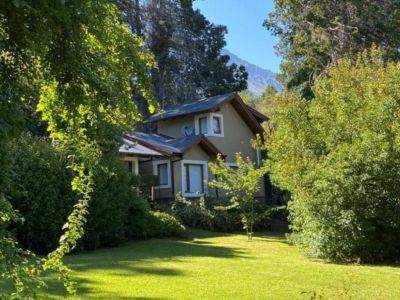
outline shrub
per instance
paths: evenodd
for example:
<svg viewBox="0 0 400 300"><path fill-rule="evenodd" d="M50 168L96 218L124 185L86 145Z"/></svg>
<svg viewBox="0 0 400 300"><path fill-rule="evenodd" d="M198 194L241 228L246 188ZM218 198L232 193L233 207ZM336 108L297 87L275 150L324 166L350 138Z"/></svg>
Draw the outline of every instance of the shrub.
<svg viewBox="0 0 400 300"><path fill-rule="evenodd" d="M157 211L155 212L149 212L149 224L148 235L152 237L162 237L181 236L185 231L185 227L179 223L177 219L173 216L164 212Z"/></svg>
<svg viewBox="0 0 400 300"><path fill-rule="evenodd" d="M84 235L80 244L81 248L88 249L95 249L101 247L109 247L116 246L129 239L128 228L129 219L133 216L139 216L149 211L149 207L143 204L144 200L140 194L136 191L135 186L138 181L135 176L133 176L121 165L117 159L113 159L104 164L109 165L107 170L103 169L98 169L94 177L94 189L92 197Z"/></svg>
<svg viewBox="0 0 400 300"><path fill-rule="evenodd" d="M210 210L206 207L204 197L199 200L189 201L183 197L178 193L172 206L172 210L175 216L185 225L192 228L196 228L213 230L213 219L214 217Z"/></svg>
<svg viewBox="0 0 400 300"><path fill-rule="evenodd" d="M400 125L400 87L398 83L400 76L400 63L384 62L381 49L374 48L359 55L355 61L343 59L330 69L326 77L322 77L316 81L314 90L315 98L309 102L293 91L277 95L276 108L271 118L274 131L268 142L270 171L273 181L291 193L289 207L293 233L290 239L313 255L339 261L354 261L374 262L390 260L397 262L400 258L400 145L399 133Z"/></svg>
<svg viewBox="0 0 400 300"><path fill-rule="evenodd" d="M181 236L185 231L185 227L173 216L167 213L158 211L155 212L149 211L142 214L137 218L133 217L130 223L130 232L129 234L131 238L141 238L164 237Z"/></svg>
<svg viewBox="0 0 400 300"><path fill-rule="evenodd" d="M24 135L13 143L12 157L9 158L12 164L10 182L7 195L11 200L14 208L18 210L25 219L24 224L15 224L13 229L18 240L23 246L40 254L45 254L57 247L62 227L77 200L76 195L72 192L70 183L72 175L66 168L66 158L62 150L54 147L46 139ZM84 234L83 238L79 242L77 249L95 249L99 247L115 246L135 236L131 236L131 219L147 222L150 209L148 203L137 191L136 186L140 184L138 179L122 167L117 158L111 158L102 165L109 168L98 168L94 177L94 189Z"/></svg>
<svg viewBox="0 0 400 300"><path fill-rule="evenodd" d="M34 251L41 254L45 254L56 247L60 236L62 232L61 228L65 222L67 216L76 200L76 196L72 193L70 183L72 176L69 171L65 169L66 158L62 150L54 148L45 138L38 138L25 134L13 142L10 160L12 165L11 170L10 183L7 194L14 208L19 211L25 220L23 224L16 224L14 230L18 240L23 247Z"/></svg>

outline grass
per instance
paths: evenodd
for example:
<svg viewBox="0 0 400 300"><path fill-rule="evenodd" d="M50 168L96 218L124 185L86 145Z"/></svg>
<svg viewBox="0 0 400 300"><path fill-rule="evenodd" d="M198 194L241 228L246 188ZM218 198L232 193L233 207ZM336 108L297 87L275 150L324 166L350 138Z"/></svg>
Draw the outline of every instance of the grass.
<svg viewBox="0 0 400 300"><path fill-rule="evenodd" d="M294 247L287 244L282 236L270 234L258 234L251 242L242 234L223 234L200 231L190 231L188 239L157 239L134 242L118 248L100 250L67 257L66 262L74 271L74 277L79 283L78 295L71 299L307 299L312 294L302 294L302 292L319 291L330 298L338 299L400 299L400 268L395 266L369 266L332 264L305 257ZM52 285L42 297L58 299L64 297L62 286Z"/></svg>

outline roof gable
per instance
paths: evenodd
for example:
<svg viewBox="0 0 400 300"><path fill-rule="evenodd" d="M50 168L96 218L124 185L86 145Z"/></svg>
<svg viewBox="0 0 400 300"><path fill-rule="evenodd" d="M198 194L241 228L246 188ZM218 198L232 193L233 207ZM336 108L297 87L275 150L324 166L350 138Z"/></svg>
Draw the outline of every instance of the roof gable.
<svg viewBox="0 0 400 300"><path fill-rule="evenodd" d="M161 113L152 116L144 121L144 123L152 123L163 120L187 115L194 114L211 111L216 107L218 107L225 102L228 101L236 95L236 93L229 93L227 94L221 95L203 99L190 103L174 105L168 107Z"/></svg>
<svg viewBox="0 0 400 300"><path fill-rule="evenodd" d="M146 123L153 123L164 120L176 118L184 116L209 112L214 112L220 109L220 107L228 103L232 105L252 131L255 134L260 134L264 131L260 123L268 120L268 117L267 117L246 105L237 93L229 93L222 95L216 96L199 100L195 102L167 107L164 112L152 116L143 122Z"/></svg>

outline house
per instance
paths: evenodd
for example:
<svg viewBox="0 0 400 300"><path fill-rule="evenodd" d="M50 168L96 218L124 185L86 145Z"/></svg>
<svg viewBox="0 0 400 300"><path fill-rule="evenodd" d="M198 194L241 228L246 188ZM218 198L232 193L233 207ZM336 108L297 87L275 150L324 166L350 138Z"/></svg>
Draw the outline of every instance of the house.
<svg viewBox="0 0 400 300"><path fill-rule="evenodd" d="M213 178L208 169L208 163L215 160L218 154L222 155L228 165L235 167L235 153L239 152L245 157L250 157L256 165L261 163L261 152L252 148L251 141L257 134L262 134L264 130L261 124L269 119L267 117L246 105L237 93L231 93L199 100L195 102L167 107L163 112L150 117L143 122L153 128L152 133L138 132L130 132L124 136L124 143L119 150L131 173L143 175L154 175L158 177L158 184L153 189L153 195L155 199L172 199L179 191L184 196L197 198L204 194L219 196L221 192L213 188L208 188L206 181ZM260 191L256 197L264 201L270 184L267 179L260 183Z"/></svg>

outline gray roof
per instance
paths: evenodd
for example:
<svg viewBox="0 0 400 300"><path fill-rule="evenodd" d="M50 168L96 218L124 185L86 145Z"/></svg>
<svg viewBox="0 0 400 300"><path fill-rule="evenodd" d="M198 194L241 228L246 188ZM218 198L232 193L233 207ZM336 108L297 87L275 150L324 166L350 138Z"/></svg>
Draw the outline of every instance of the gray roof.
<svg viewBox="0 0 400 300"><path fill-rule="evenodd" d="M120 146L119 151L120 154L128 154L142 156L162 156L163 154L137 143L131 141L126 139L123 139L123 145Z"/></svg>
<svg viewBox="0 0 400 300"><path fill-rule="evenodd" d="M152 116L144 121L144 123L150 123L162 120L176 117L189 114L205 112L209 111L217 107L223 102L237 93L230 93L211 97L202 99L195 102L170 106L166 108L163 112Z"/></svg>
<svg viewBox="0 0 400 300"><path fill-rule="evenodd" d="M130 132L127 136L139 142L145 143L163 151L170 153L177 154L181 154L185 152L194 142L201 138L201 136L190 136L178 138L174 138L163 135L145 133L141 132Z"/></svg>

